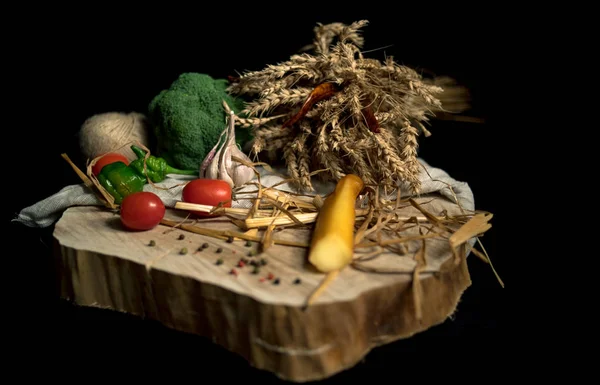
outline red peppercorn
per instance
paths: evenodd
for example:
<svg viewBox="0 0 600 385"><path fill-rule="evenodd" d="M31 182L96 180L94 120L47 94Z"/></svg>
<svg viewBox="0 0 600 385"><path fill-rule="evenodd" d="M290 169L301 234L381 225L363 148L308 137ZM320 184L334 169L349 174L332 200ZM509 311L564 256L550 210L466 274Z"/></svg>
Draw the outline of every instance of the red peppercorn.
<svg viewBox="0 0 600 385"><path fill-rule="evenodd" d="M269 273L267 277L268 280L270 280L274 279L274 275L271 273Z"/></svg>
<svg viewBox="0 0 600 385"><path fill-rule="evenodd" d="M236 269L231 269L230 274L231 274L237 277L238 273Z"/></svg>
<svg viewBox="0 0 600 385"><path fill-rule="evenodd" d="M265 277L261 278L260 277L259 282L265 282L265 278L263 278Z"/></svg>
<svg viewBox="0 0 600 385"><path fill-rule="evenodd" d="M243 260L240 260L238 263L238 267L242 268L243 266L244 268L245 264Z"/></svg>

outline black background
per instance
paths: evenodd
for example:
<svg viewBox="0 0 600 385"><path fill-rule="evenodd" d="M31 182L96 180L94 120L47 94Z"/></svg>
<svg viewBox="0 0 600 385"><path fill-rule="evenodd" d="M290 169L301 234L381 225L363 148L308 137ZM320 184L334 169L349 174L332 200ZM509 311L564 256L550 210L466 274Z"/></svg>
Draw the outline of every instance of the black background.
<svg viewBox="0 0 600 385"><path fill-rule="evenodd" d="M434 121L430 129L433 135L420 141L420 157L472 187L477 208L494 212L493 227L482 240L507 288L502 290L488 265L473 257L468 258L473 284L464 294L454 318L417 336L376 349L358 366L333 377L330 382L342 383L350 379L375 379L381 375L402 379L406 370L431 375L464 365L489 370L504 365L499 355L507 348L510 277L508 248L504 247L509 222L503 209L497 180L506 176L508 166L497 164L502 141L503 113L510 105L499 93L505 84L500 72L504 64L506 23L501 34L487 13L473 9L409 8L402 4L393 7L373 2L335 7L302 3L248 4L241 6L218 2L210 12L201 4L170 10L154 9L159 15L150 18L142 13L115 8L81 10L73 8L36 9L36 14L18 17L19 32L8 43L13 69L7 82L14 84L9 114L17 117L6 139L13 162L19 163L20 176L11 188L8 221L20 210L79 180L60 155L64 151L81 165L75 136L82 122L89 116L107 111L144 112L151 99L184 72L203 72L219 78L284 60L312 40L315 23L371 21L363 31L369 56L381 59L390 54L400 63L454 78L472 90L473 108L468 114L485 120L484 124ZM118 369L135 378L192 375L191 382L209 376L219 379L255 380L270 384L278 382L272 375L249 368L241 359L214 346L202 338L173 331L154 323L102 310L77 308L56 298L49 248L52 229L32 229L10 222L9 240L18 250L27 271L11 295L26 309L16 317L26 331L22 334L26 359L53 373L115 373Z"/></svg>

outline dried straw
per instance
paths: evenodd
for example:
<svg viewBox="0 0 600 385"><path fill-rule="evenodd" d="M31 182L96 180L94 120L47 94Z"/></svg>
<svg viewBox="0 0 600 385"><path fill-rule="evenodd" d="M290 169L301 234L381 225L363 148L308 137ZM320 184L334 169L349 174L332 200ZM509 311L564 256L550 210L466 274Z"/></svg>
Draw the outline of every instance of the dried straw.
<svg viewBox="0 0 600 385"><path fill-rule="evenodd" d="M434 200L419 203L412 198L402 199L398 190L395 199L383 199L379 193L383 185L368 188L358 201L361 207L356 209L355 256L349 267L363 272L386 274L411 274L413 283L413 298L416 319L422 319L422 295L419 277L423 274L440 272L428 267L425 259L427 242L436 241L447 242L454 255L453 266L461 261L469 241L475 238L481 250L470 248L474 255L490 265L501 286L505 286L493 267L490 258L479 237L491 228L492 213L480 211L469 212L460 206L460 215L450 215L446 212L434 214L427 210L426 205ZM189 221L187 216L183 221L161 220L162 225L220 239L234 238L260 242L263 252L274 244L292 247L308 248L310 244L279 239L274 235L279 229L305 227L315 222L324 198L304 193L293 194L279 190L277 186L265 187L260 180L260 175L256 169L257 164L238 160L255 170L258 180L247 183L258 187L250 209L197 205L177 201L175 209L196 210L224 215L241 231L219 230L202 227L202 220ZM395 253L400 258L410 258L407 247L400 246L419 243L420 247L413 255L416 264L413 269L372 268L364 263L380 257L384 253ZM307 306L315 302L338 273L327 275L306 301ZM63 153L63 156L87 185L94 184ZM407 215L406 209L414 207L422 215ZM374 247L374 251L364 253L360 252ZM98 189L99 198L103 199L102 190ZM267 228L261 236L258 230ZM418 228L418 234L414 234L413 228ZM110 202L106 200L107 208Z"/></svg>
<svg viewBox="0 0 600 385"><path fill-rule="evenodd" d="M264 151L275 159L284 159L290 176L299 182L297 186L312 192L313 184L307 176L313 168L326 168L328 174L320 174L320 178L337 180L349 173L357 174L368 184L394 186L399 182L406 182L416 194L421 190L417 157L418 140L421 133L428 137L431 133L424 125L437 114L460 113L468 107L468 91L447 77L427 79L415 70L398 64L391 56L382 61L364 57L361 48L364 42L360 32L369 22L361 20L347 25L338 22L319 26L314 29L314 42L309 46L314 52L291 55L288 61L268 65L261 70L245 72L230 84L228 92L250 99L242 112L246 119L238 122L240 126L251 129L255 138L252 150L255 156Z"/></svg>

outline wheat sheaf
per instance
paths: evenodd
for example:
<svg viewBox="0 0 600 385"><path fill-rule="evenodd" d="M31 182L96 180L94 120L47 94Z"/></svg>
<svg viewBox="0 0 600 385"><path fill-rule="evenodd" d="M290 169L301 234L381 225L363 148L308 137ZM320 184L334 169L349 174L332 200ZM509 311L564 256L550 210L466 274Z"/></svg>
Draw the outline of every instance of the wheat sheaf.
<svg viewBox="0 0 600 385"><path fill-rule="evenodd" d="M246 105L237 124L250 129L253 135L252 154L265 152L275 159L284 159L290 177L296 180L302 190L312 191L311 171L327 169L318 176L336 181L350 172L359 175L366 184L382 186L397 187L399 183L407 184L415 194L420 191L420 167L417 156L418 139L421 134L430 135L425 124L436 111L444 111L438 95L444 91L433 79L426 80L413 69L396 63L391 56L382 61L364 57L361 51L364 41L359 31L369 23L363 20L347 25L341 23L319 24L314 28L315 39L309 47L313 52L292 55L288 61L270 65L259 71L248 71L231 80L228 90L231 94L244 97Z"/></svg>

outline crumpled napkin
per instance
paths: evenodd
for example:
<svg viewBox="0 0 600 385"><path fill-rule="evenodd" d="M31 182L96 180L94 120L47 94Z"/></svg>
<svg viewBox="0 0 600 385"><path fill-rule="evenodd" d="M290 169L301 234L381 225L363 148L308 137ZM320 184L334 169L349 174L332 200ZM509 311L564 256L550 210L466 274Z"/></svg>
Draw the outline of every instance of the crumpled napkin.
<svg viewBox="0 0 600 385"><path fill-rule="evenodd" d="M32 205L21 210L17 217L12 220L30 227L47 227L56 222L67 208L75 206L92 205L103 205L94 193L82 183L65 187L56 193ZM454 179L443 170L431 166L421 159L418 160L424 165L420 177L422 184L421 194L437 193L460 205L467 210L474 210L474 196L468 184ZM150 184L145 184L144 191L152 192L159 196L166 207L174 207L177 201L180 201L184 182L191 178L178 175L168 175L164 181L155 185L167 190L156 188ZM262 167L258 167L262 185L269 188L282 181L281 175L285 175L285 169L275 169L271 172ZM315 193L323 196L329 194L335 187L334 182L322 182L314 180L313 185L315 189ZM253 202L247 199L232 201L232 207L243 207L248 208ZM255 186L250 185L236 192L236 196L243 197L245 191L257 190ZM288 184L281 184L276 187L281 191L296 192L296 190ZM403 197L411 196L407 185L401 184L399 188Z"/></svg>

